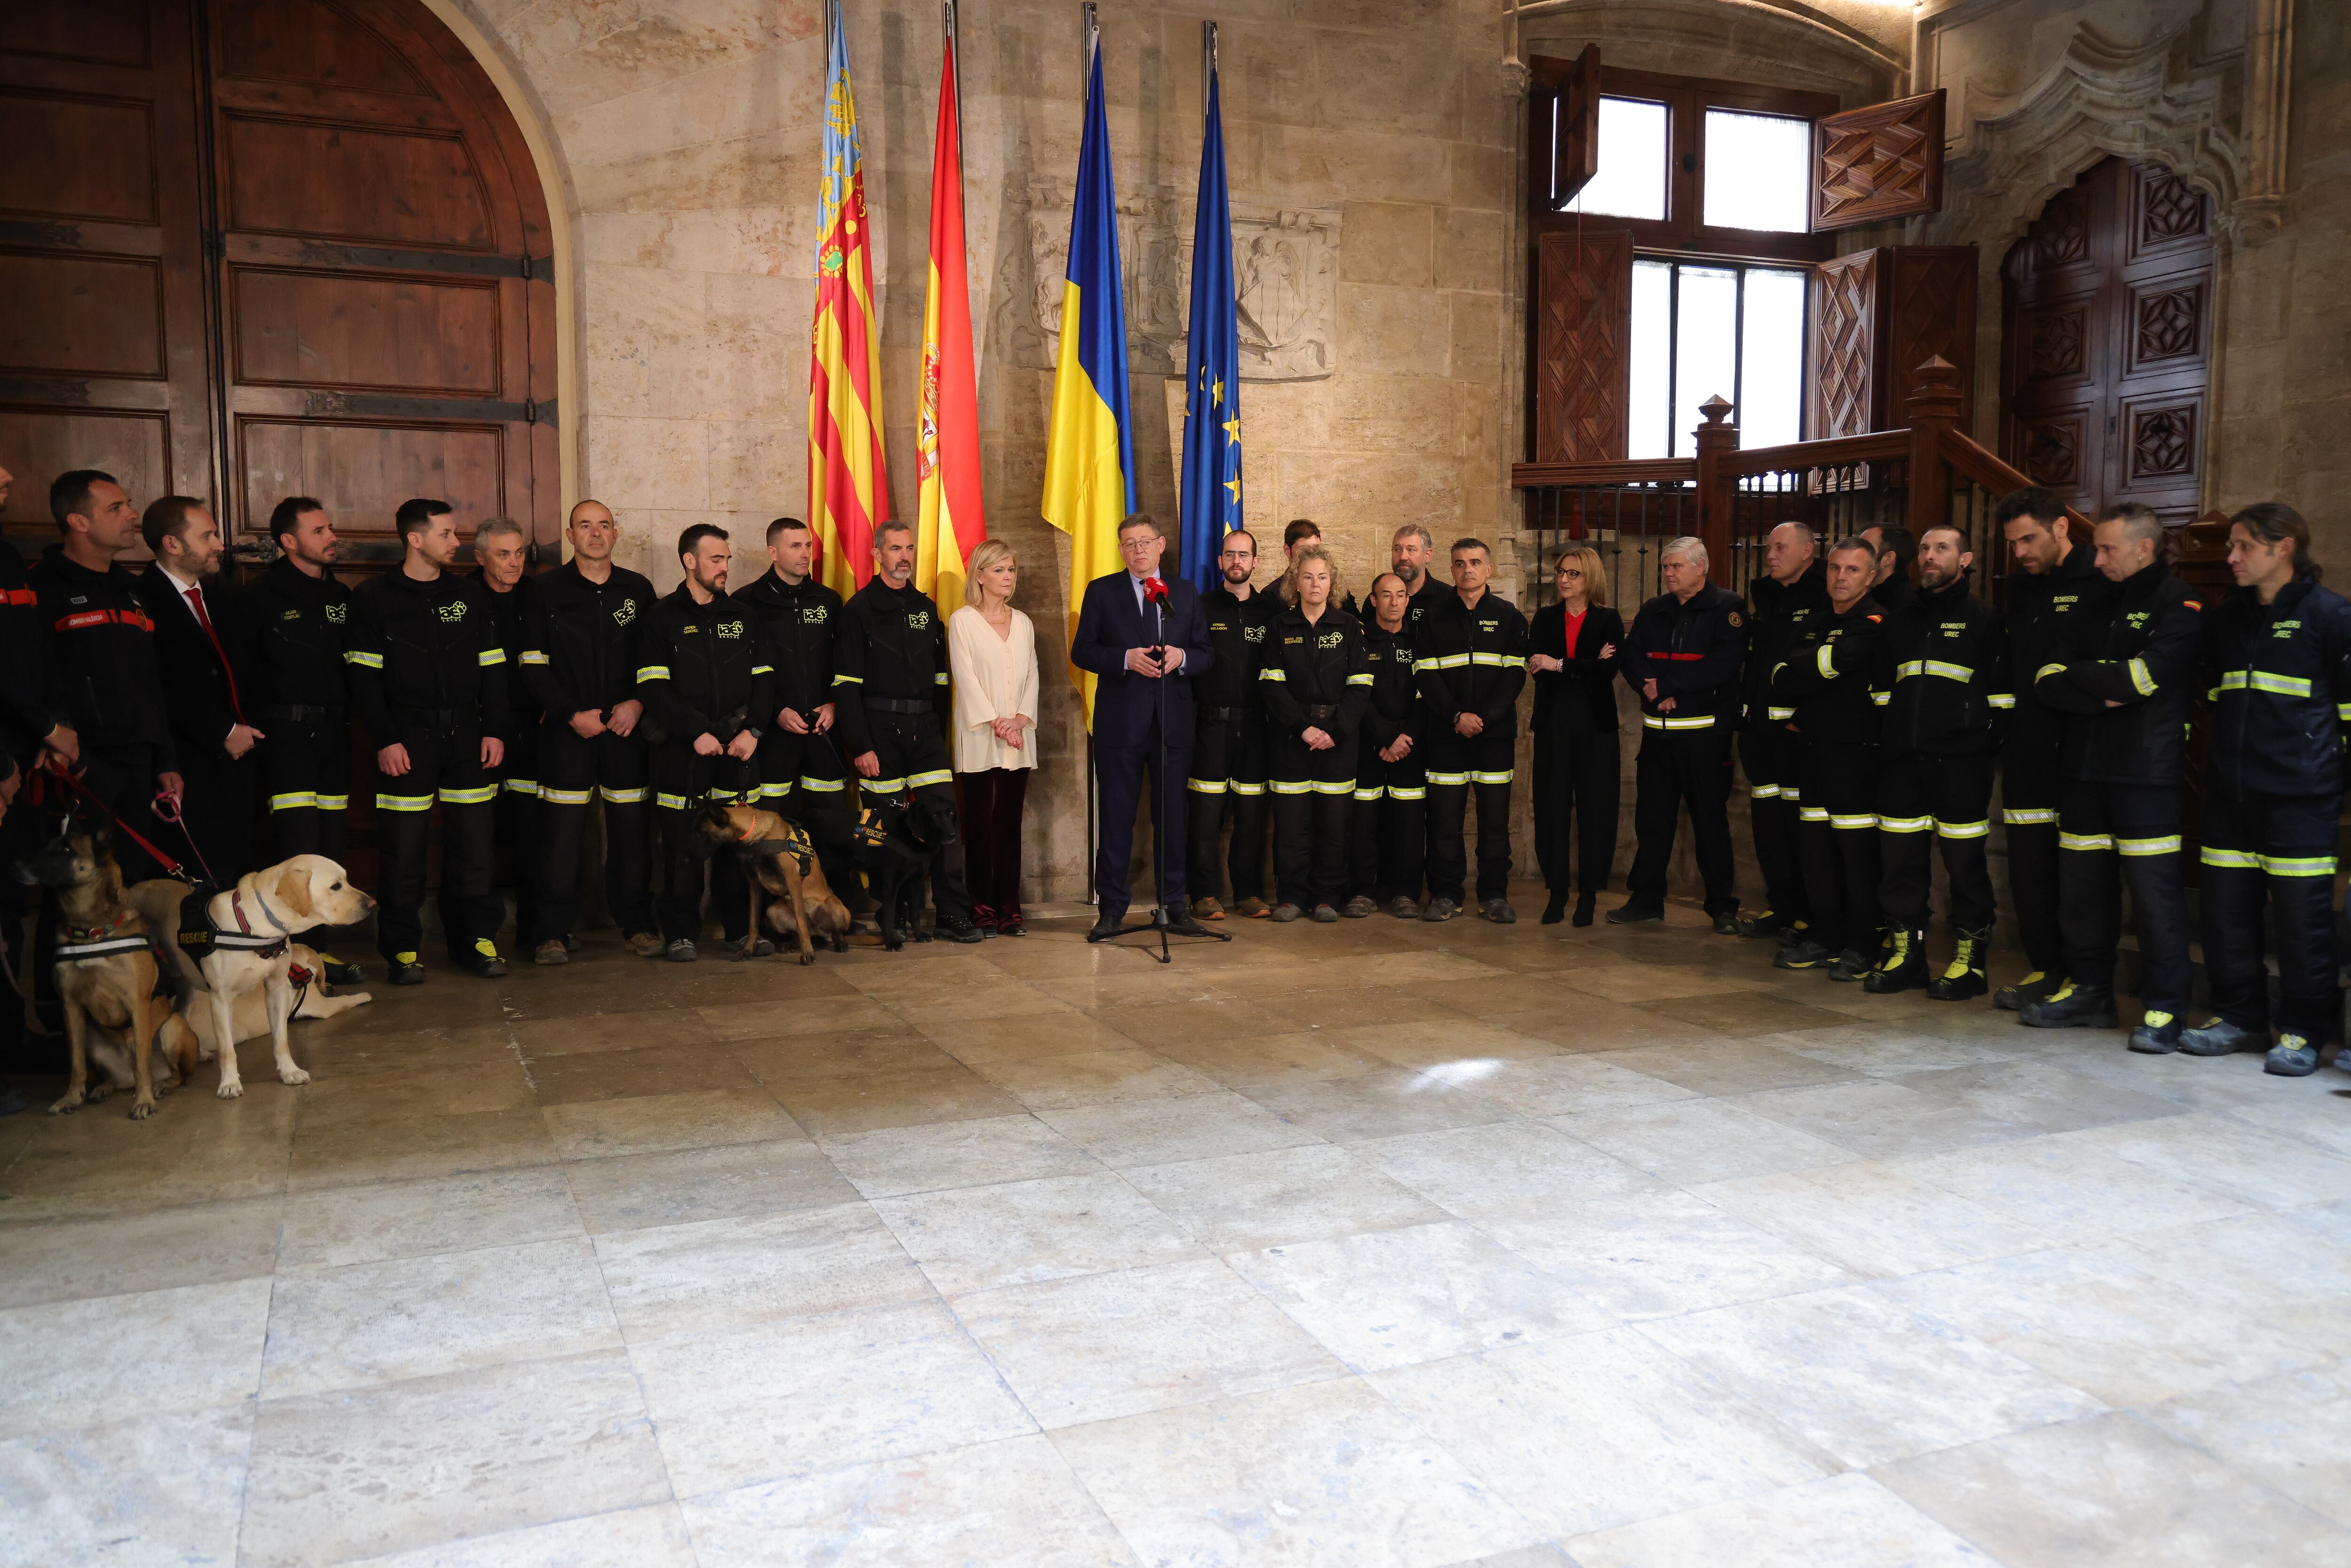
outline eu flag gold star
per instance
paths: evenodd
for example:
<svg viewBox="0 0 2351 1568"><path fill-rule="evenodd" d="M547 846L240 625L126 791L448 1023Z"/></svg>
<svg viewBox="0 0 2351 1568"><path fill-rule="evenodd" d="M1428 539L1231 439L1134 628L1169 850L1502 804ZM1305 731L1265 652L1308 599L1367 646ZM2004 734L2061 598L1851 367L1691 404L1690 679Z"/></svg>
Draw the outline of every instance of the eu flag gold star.
<svg viewBox="0 0 2351 1568"><path fill-rule="evenodd" d="M1213 382L1212 391L1212 405L1221 408L1221 394L1222 383L1220 376Z"/></svg>
<svg viewBox="0 0 2351 1568"><path fill-rule="evenodd" d="M1225 482L1225 487L1230 491L1234 503L1238 505L1240 478L1237 476Z"/></svg>
<svg viewBox="0 0 2351 1568"><path fill-rule="evenodd" d="M1228 434L1229 440L1238 444L1238 433L1240 423L1236 415L1235 419L1223 423L1222 427Z"/></svg>

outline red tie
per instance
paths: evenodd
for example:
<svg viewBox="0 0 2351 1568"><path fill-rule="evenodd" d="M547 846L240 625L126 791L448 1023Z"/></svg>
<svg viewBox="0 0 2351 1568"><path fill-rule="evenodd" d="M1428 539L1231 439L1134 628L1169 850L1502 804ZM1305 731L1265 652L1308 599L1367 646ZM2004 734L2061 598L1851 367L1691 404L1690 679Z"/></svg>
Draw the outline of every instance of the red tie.
<svg viewBox="0 0 2351 1568"><path fill-rule="evenodd" d="M233 671L208 616L199 585L183 590L198 622L214 649L228 685L233 712L238 724L245 723Z"/></svg>

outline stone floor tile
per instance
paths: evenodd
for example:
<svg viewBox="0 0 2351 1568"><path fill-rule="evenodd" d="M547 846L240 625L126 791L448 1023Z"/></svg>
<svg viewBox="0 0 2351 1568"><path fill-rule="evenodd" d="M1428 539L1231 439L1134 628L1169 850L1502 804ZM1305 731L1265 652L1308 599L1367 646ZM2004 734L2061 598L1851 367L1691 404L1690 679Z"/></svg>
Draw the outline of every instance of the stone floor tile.
<svg viewBox="0 0 2351 1568"><path fill-rule="evenodd" d="M84 1300L66 1310L50 1303L0 1310L0 1438L90 1427L142 1415L199 1410L247 1399L259 1385L272 1283L264 1277Z"/></svg>
<svg viewBox="0 0 2351 1568"><path fill-rule="evenodd" d="M1881 1483L2011 1568L2207 1568L2215 1563L2261 1563L2265 1568L2318 1568L2351 1558L2351 1531L2167 1436L2135 1415L2114 1413L1907 1458L1875 1471Z"/></svg>
<svg viewBox="0 0 2351 1568"><path fill-rule="evenodd" d="M525 1565L552 1564L564 1568L698 1568L693 1543L677 1503L665 1502L571 1519L354 1561L346 1568L521 1568Z"/></svg>
<svg viewBox="0 0 2351 1568"><path fill-rule="evenodd" d="M1391 1026L1422 1024L1460 1025L1467 1016L1458 1004L1483 991L1484 988L1457 988L1436 994L1392 984L1282 992L1269 987L1262 997L1269 1012L1297 1029L1326 1031L1368 1026ZM1489 984L1509 987L1514 979L1498 978Z"/></svg>
<svg viewBox="0 0 2351 1568"><path fill-rule="evenodd" d="M1734 1100L1686 1099L1552 1117L1549 1124L1660 1180L1687 1185L1781 1173L1850 1162L1855 1157L1842 1146L1763 1116ZM1610 1062L1635 1052L1611 1053Z"/></svg>
<svg viewBox="0 0 2351 1568"><path fill-rule="evenodd" d="M672 1482L681 1497L1019 1435L1037 1428L945 1305L927 1301L782 1320L724 1333L682 1336L635 1347L632 1353Z"/></svg>
<svg viewBox="0 0 2351 1568"><path fill-rule="evenodd" d="M2326 1365L2223 1387L2148 1406L2141 1413L2158 1428L2261 1484L2290 1497L2343 1526L2351 1527L2351 1363L2336 1361Z"/></svg>
<svg viewBox="0 0 2351 1568"><path fill-rule="evenodd" d="M511 1039L523 1058L535 1060L561 1055L646 1048L664 1048L714 1041L730 1037L713 1026L707 1017L691 1009L667 1005L635 1012L613 1012L576 1019L526 1020L511 1026Z"/></svg>
<svg viewBox="0 0 2351 1568"><path fill-rule="evenodd" d="M342 1077L319 1074L299 1096L299 1131L305 1134L405 1117L434 1117L528 1109L533 1103L533 1086L520 1061L509 1060L462 1068L426 1068ZM266 1061L267 1047L257 1047Z"/></svg>
<svg viewBox="0 0 2351 1568"><path fill-rule="evenodd" d="M570 1162L562 1168L587 1229L591 1233L824 1207L853 1199L858 1195L813 1142L794 1140Z"/></svg>
<svg viewBox="0 0 2351 1568"><path fill-rule="evenodd" d="M1661 1188L1662 1184L1625 1162L1550 1126L1520 1120L1355 1142L1348 1146L1355 1156L1454 1213L1472 1217L1488 1209L1548 1200L1583 1201Z"/></svg>
<svg viewBox="0 0 2351 1568"><path fill-rule="evenodd" d="M1064 1054L986 1063L974 1070L1034 1111L1074 1109L1081 1106L1143 1100L1160 1100L1215 1092L1219 1086L1215 1081L1152 1051L1137 1048L1131 1050Z"/></svg>
<svg viewBox="0 0 2351 1568"><path fill-rule="evenodd" d="M1312 1338L1222 1262L1209 1258L977 1292L956 1299L953 1308L1031 1416L1046 1430L1341 1376L1346 1370Z"/></svg>
<svg viewBox="0 0 2351 1568"><path fill-rule="evenodd" d="M886 1029L904 1023L878 1001L858 992L801 1000L740 1002L699 1006L693 1010L714 1040L754 1041L820 1034Z"/></svg>
<svg viewBox="0 0 2351 1568"><path fill-rule="evenodd" d="M791 1080L776 1086L776 1093L796 1122L812 1135L835 1135L883 1128L1018 1114L1027 1108L967 1066L956 1065L942 1069L912 1069L865 1073L846 1078Z"/></svg>
<svg viewBox="0 0 2351 1568"><path fill-rule="evenodd" d="M336 1188L294 1196L286 1202L277 1266L284 1270L319 1269L487 1247L498 1247L582 1235L583 1226L562 1172L550 1166L528 1166L404 1183Z"/></svg>
<svg viewBox="0 0 2351 1568"><path fill-rule="evenodd" d="M1760 966L1753 975L1714 975L1698 967L1659 963L1586 961L1567 963L1559 970L1555 983L1580 993L1616 1003L1636 1003L1665 999L1683 999L1748 993L1757 988L1768 979L1771 972Z"/></svg>
<svg viewBox="0 0 2351 1568"><path fill-rule="evenodd" d="M1736 1563L1742 1568L1997 1568L1991 1557L1866 1476L1849 1473L1573 1538L1567 1544L1583 1568L1673 1568L1673 1564Z"/></svg>
<svg viewBox="0 0 2351 1568"><path fill-rule="evenodd" d="M1946 1033L1914 1031L1858 1024L1845 1024L1757 1038L1751 1043L1782 1051L1809 1057L1842 1070L1868 1076L1893 1076L1946 1069L1978 1066L2011 1060L2012 1054L1990 1044Z"/></svg>
<svg viewBox="0 0 2351 1568"><path fill-rule="evenodd" d="M779 1318L927 1299L932 1286L870 1207L862 1202L820 1208L607 1233L595 1239L596 1257L621 1330L632 1343L684 1333L732 1328Z"/></svg>
<svg viewBox="0 0 2351 1568"><path fill-rule="evenodd" d="M1034 1116L1027 1114L875 1130L825 1138L820 1144L837 1168L868 1198L1092 1172L1100 1167L1095 1158Z"/></svg>
<svg viewBox="0 0 2351 1568"><path fill-rule="evenodd" d="M1224 1252L1445 1218L1443 1212L1335 1146L1319 1145L1134 1168L1124 1177L1208 1249Z"/></svg>
<svg viewBox="0 0 2351 1568"><path fill-rule="evenodd" d="M269 1197L287 1189L286 1150L292 1137L291 1091L271 1084L280 1108L277 1125L256 1136L143 1136L134 1158L114 1141L121 1129L99 1130L118 1117L107 1105L86 1107L73 1118L95 1146L77 1148L46 1117L25 1150L0 1176L0 1191L6 1195L5 1225L130 1216L196 1204L234 1202Z"/></svg>
<svg viewBox="0 0 2351 1568"><path fill-rule="evenodd" d="M1506 1246L1620 1317L1642 1320L1817 1290L1851 1282L1851 1274L1685 1192L1639 1193L1581 1203L1556 1202L1493 1208L1477 1216L1478 1225Z"/></svg>
<svg viewBox="0 0 2351 1568"><path fill-rule="evenodd" d="M1622 1328L1371 1375L1368 1381L1549 1537L1562 1538L1771 1490L1832 1473L1839 1467L1827 1456L1808 1448L1754 1406L1667 1354L1635 1331Z"/></svg>
<svg viewBox="0 0 2351 1568"><path fill-rule="evenodd" d="M903 1564L987 1564L991 1568L1140 1568L1140 1563L1052 1446L1042 1436L1027 1436L835 1469L694 1498L683 1505L701 1568L769 1568L778 1563L824 1563L829 1568L896 1568Z"/></svg>
<svg viewBox="0 0 2351 1568"><path fill-rule="evenodd" d="M1776 1049L1769 1036L1760 1039L1724 1039L1709 1044L1662 1044L1635 1047L1610 1054L1608 1064L1657 1078L1699 1093L1720 1096L1848 1081L1858 1075L1804 1054Z"/></svg>
<svg viewBox="0 0 2351 1568"><path fill-rule="evenodd" d="M194 1206L116 1218L58 1222L0 1228L0 1309L266 1276L277 1266L282 1199L275 1197L233 1203Z"/></svg>
<svg viewBox="0 0 2351 1568"><path fill-rule="evenodd" d="M1553 1044L1572 1052L1603 1052L1643 1045L1665 1043L1707 1044L1720 1038L1712 1031L1630 1005L1594 999L1579 999L1557 1008L1489 1016L1483 1021L1520 1035Z"/></svg>
<svg viewBox="0 0 2351 1568"><path fill-rule="evenodd" d="M2110 1152L2133 1164L2167 1176L2175 1175L2238 1202L2274 1208L2325 1202L2351 1192L2351 1160L2323 1151L2300 1139L2284 1137L2218 1114L2199 1113L2100 1127L2072 1134L2081 1141Z"/></svg>
<svg viewBox="0 0 2351 1568"><path fill-rule="evenodd" d="M1310 1030L1299 1032L1247 1035L1221 1040L1171 1043L1156 1048L1159 1054L1228 1087L1348 1078L1394 1070L1395 1063L1369 1051L1338 1043L1338 1036Z"/></svg>
<svg viewBox="0 0 2351 1568"><path fill-rule="evenodd" d="M2251 1211L2248 1207L2182 1178L2186 1173L2165 1173L2069 1136L2044 1136L1890 1161L1891 1166L1914 1179L1961 1196L1984 1207L2029 1225L2062 1242L2088 1242Z"/></svg>
<svg viewBox="0 0 2351 1568"><path fill-rule="evenodd" d="M1117 1175L1103 1172L877 1198L872 1207L940 1291L947 1295L1200 1257L1201 1249L1179 1225Z"/></svg>
<svg viewBox="0 0 2351 1568"><path fill-rule="evenodd" d="M2176 1115L2176 1104L2165 1098L2083 1076L2045 1060L2018 1060L1907 1073L1897 1081L1906 1088L1989 1117L2016 1124L2042 1133L2063 1133L2090 1126Z"/></svg>
<svg viewBox="0 0 2351 1568"><path fill-rule="evenodd" d="M1615 1319L1553 1277L1541 1273L1466 1223L1449 1221L1286 1245L1228 1257L1230 1268L1355 1371L1380 1370L1614 1326Z"/></svg>
<svg viewBox="0 0 2351 1568"><path fill-rule="evenodd" d="M1348 1028L1344 1032L1350 1045L1373 1053L1399 1067L1417 1070L1468 1061L1507 1061L1523 1058L1547 1058L1561 1055L1561 1046L1485 1020L1459 1016L1424 1022L1380 1023Z"/></svg>
<svg viewBox="0 0 2351 1568"><path fill-rule="evenodd" d="M668 1500L670 1485L638 1383L624 1355L604 1353L515 1363L432 1378L260 1403L256 1412L241 1535L239 1563L253 1568L308 1568L308 1564L412 1551L463 1539Z"/></svg>
<svg viewBox="0 0 2351 1568"><path fill-rule="evenodd" d="M1689 1089L1615 1065L1614 1052L1607 1055L1582 1054L1503 1061L1464 1085L1524 1116L1544 1117L1620 1109L1634 1105L1698 1098Z"/></svg>
<svg viewBox="0 0 2351 1568"><path fill-rule="evenodd" d="M75 1430L40 1433L0 1441L0 1563L9 1568L133 1568L163 1562L200 1568L229 1568L237 1561L237 1531L245 1490L253 1419L251 1405L243 1402L189 1413L141 1416Z"/></svg>
<svg viewBox="0 0 2351 1568"><path fill-rule="evenodd" d="M1809 1000L1784 999L1758 990L1637 1003L1641 1009L1699 1028L1721 1037L1758 1036L1833 1026L1844 1020L1842 1016Z"/></svg>
<svg viewBox="0 0 2351 1568"><path fill-rule="evenodd" d="M294 1138L285 1185L288 1192L433 1177L463 1172L550 1163L559 1156L539 1111L534 1108L468 1115L420 1117L392 1121L358 1123Z"/></svg>
<svg viewBox="0 0 2351 1568"><path fill-rule="evenodd" d="M1721 1181L1690 1187L1697 1196L1862 1277L1896 1277L1989 1258L2037 1250L2057 1245L2056 1238L1938 1187L1912 1179L1896 1166L1876 1162L1855 1162L1784 1174Z"/></svg>
<svg viewBox="0 0 2351 1568"><path fill-rule="evenodd" d="M1221 1042L1265 1032L1267 1014L1258 1001L1219 995L1200 999L1167 1001L1153 1005L1131 1005L1120 997L1086 1009L1097 1021L1145 1046L1154 1048L1184 1042Z"/></svg>
<svg viewBox="0 0 2351 1568"><path fill-rule="evenodd" d="M700 1091L752 1089L759 1083L731 1045L691 1044L673 1046L644 1045L632 1049L541 1058L528 1064L538 1103L543 1107Z"/></svg>
<svg viewBox="0 0 2351 1568"><path fill-rule="evenodd" d="M1470 1086L1450 1082L1445 1074L1393 1069L1337 1079L1262 1082L1246 1087L1248 1097L1276 1114L1328 1142L1370 1139L1502 1122L1510 1117L1510 1110Z"/></svg>
<svg viewBox="0 0 2351 1568"><path fill-rule="evenodd" d="M1054 1445L1144 1563L1316 1568L1419 1568L1535 1543L1538 1534L1508 1502L1364 1384L1343 1379L1066 1428L1051 1435Z"/></svg>
<svg viewBox="0 0 2351 1568"><path fill-rule="evenodd" d="M550 1105L542 1113L560 1153L567 1159L590 1158L793 1138L802 1134L777 1100L764 1089L737 1087Z"/></svg>
<svg viewBox="0 0 2351 1568"><path fill-rule="evenodd" d="M962 1064L932 1041L908 1030L902 1021L893 1020L889 1024L862 1030L796 1035L780 1040L730 1042L734 1055L763 1083L771 1089L811 1079L841 1079L883 1071L911 1070L955 1070Z"/></svg>
<svg viewBox="0 0 2351 1568"><path fill-rule="evenodd" d="M1325 1141L1237 1093L1223 1091L1173 1099L1119 1103L1039 1113L1039 1119L1108 1166L1123 1168L1319 1144Z"/></svg>
<svg viewBox="0 0 2351 1568"><path fill-rule="evenodd" d="M964 1016L935 1019L923 1025L923 1033L947 1054L968 1066L1083 1052L1139 1049L1141 1042L1086 1014L1072 1012L999 1017Z"/></svg>
<svg viewBox="0 0 2351 1568"><path fill-rule="evenodd" d="M1891 1081L1865 1079L1837 1084L1763 1092L1743 1097L1741 1103L1750 1110L1848 1149L1865 1158L1890 1158L2016 1139L2031 1134L2038 1129L1977 1112L1962 1104L1924 1094Z"/></svg>

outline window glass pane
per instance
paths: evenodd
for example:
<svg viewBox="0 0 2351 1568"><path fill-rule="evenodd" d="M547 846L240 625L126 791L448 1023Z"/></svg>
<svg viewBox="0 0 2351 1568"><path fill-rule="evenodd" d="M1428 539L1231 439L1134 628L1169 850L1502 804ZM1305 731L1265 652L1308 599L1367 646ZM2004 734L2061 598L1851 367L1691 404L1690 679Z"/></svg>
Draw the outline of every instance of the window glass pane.
<svg viewBox="0 0 2351 1568"><path fill-rule="evenodd" d="M1705 114L1704 222L1707 225L1797 233L1808 231L1812 126L1806 120L1710 109ZM1603 99L1603 174L1606 170L1605 103Z"/></svg>
<svg viewBox="0 0 2351 1568"><path fill-rule="evenodd" d="M1741 390L1736 417L1740 426L1742 449L1792 444L1801 439L1802 397L1806 277L1802 271L1757 268L1747 271L1742 330Z"/></svg>
<svg viewBox="0 0 2351 1568"><path fill-rule="evenodd" d="M1599 157L1596 172L1567 211L1661 221L1666 215L1667 113L1664 103L1603 97L1598 112Z"/></svg>
<svg viewBox="0 0 2351 1568"><path fill-rule="evenodd" d="M1631 358L1628 422L1628 456L1635 460L1669 456L1671 328L1670 309L1671 267L1667 262L1635 261L1633 271L1629 351Z"/></svg>
<svg viewBox="0 0 2351 1568"><path fill-rule="evenodd" d="M1672 450L1676 455L1695 451L1691 432L1705 421L1698 407L1716 395L1734 400L1737 393L1736 355L1739 274L1735 269L1687 264L1678 267L1678 315L1675 344L1676 386L1671 426Z"/></svg>

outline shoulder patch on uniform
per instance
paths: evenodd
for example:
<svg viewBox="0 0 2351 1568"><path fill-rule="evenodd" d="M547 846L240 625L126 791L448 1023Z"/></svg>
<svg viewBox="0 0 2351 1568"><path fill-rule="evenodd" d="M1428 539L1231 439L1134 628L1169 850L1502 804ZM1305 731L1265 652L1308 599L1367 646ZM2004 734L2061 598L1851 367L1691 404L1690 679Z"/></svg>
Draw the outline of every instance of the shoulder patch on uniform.
<svg viewBox="0 0 2351 1568"><path fill-rule="evenodd" d="M1734 628L1743 625L1743 619L1740 612L1735 610L1729 612L1728 617L1728 623Z"/></svg>

